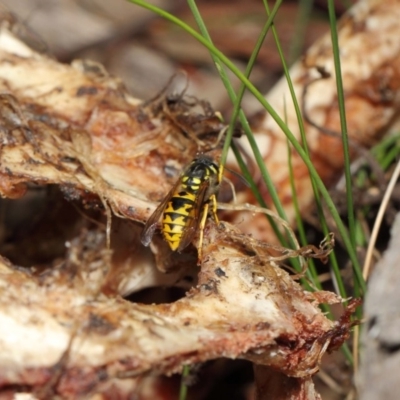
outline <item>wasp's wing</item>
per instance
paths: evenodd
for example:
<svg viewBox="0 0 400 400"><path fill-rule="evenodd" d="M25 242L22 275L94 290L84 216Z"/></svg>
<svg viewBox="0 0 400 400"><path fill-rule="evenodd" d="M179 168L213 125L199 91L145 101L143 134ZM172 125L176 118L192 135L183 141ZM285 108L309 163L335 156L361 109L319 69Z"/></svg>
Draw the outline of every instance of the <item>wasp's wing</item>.
<svg viewBox="0 0 400 400"><path fill-rule="evenodd" d="M177 182L161 202L151 216L150 216L145 225L141 235L141 243L145 246L149 245L156 229L161 216L168 202L177 188L180 183L180 179Z"/></svg>
<svg viewBox="0 0 400 400"><path fill-rule="evenodd" d="M192 210L189 214L187 221L187 224L182 235L179 246L177 251L180 252L189 245L192 241L195 234L198 229L200 222L202 214L203 207L205 200L205 196L210 183L207 179L207 181L203 182L195 199Z"/></svg>

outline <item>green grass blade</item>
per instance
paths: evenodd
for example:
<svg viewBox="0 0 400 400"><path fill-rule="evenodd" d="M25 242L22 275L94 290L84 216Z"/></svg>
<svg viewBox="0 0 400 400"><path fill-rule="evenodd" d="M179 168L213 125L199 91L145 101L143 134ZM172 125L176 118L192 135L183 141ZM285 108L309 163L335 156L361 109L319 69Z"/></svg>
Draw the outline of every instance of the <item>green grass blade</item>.
<svg viewBox="0 0 400 400"><path fill-rule="evenodd" d="M179 400L186 400L188 392L188 387L186 383L186 380L190 373L190 366L188 365L184 365L183 368L181 377L181 381L179 395Z"/></svg>
<svg viewBox="0 0 400 400"><path fill-rule="evenodd" d="M307 24L310 18L310 15L313 7L314 1L312 0L299 0L298 13L296 17L294 33L293 39L291 41L289 52L289 66L300 56L303 47L306 30Z"/></svg>
<svg viewBox="0 0 400 400"><path fill-rule="evenodd" d="M342 136L342 140L344 157L344 170L346 182L347 212L349 231L350 242L354 250L356 250L356 230L354 209L353 205L354 203L352 193L352 178L350 168L350 157L346 119L345 103L342 78L338 37L336 19L335 13L334 0L328 0L328 8L330 24L332 46L334 63L336 80L339 111ZM356 264L353 263L353 270L355 277L355 295L359 296L361 291L365 291L365 283L362 274L361 268L358 263Z"/></svg>
<svg viewBox="0 0 400 400"><path fill-rule="evenodd" d="M338 103L340 119L342 138L345 166L344 170L345 174L346 184L347 200L348 218L350 237L355 248L355 224L352 193L352 180L350 168L350 163L349 148L347 127L346 120L345 102L343 88L340 58L338 38L335 13L334 2L333 0L328 0L328 5L330 24L331 37L334 63L337 91Z"/></svg>
<svg viewBox="0 0 400 400"><path fill-rule="evenodd" d="M288 158L289 178L291 187L293 202L293 206L295 211L295 215L297 230L300 238L300 242L303 246L308 244L307 241L303 223L301 216L300 209L297 196L295 187L292 161L292 157L291 148L288 142ZM318 278L318 274L316 270L314 261L311 258L308 262L308 267L306 273L307 278L312 281L314 286L318 289L322 289L321 285ZM302 280L302 285L310 290L310 287L306 281Z"/></svg>

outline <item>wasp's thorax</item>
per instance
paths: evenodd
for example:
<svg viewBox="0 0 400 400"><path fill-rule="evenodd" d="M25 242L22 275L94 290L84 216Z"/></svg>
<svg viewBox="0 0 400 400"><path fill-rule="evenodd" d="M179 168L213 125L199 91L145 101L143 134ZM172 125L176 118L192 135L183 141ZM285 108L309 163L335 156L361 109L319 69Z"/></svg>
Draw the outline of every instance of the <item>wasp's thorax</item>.
<svg viewBox="0 0 400 400"><path fill-rule="evenodd" d="M181 179L183 187L192 192L196 192L200 189L200 185L205 181L210 181L210 186L215 186L218 182L218 165L213 162L209 157L203 156L193 160L189 167L186 170ZM210 195L216 191L214 190Z"/></svg>

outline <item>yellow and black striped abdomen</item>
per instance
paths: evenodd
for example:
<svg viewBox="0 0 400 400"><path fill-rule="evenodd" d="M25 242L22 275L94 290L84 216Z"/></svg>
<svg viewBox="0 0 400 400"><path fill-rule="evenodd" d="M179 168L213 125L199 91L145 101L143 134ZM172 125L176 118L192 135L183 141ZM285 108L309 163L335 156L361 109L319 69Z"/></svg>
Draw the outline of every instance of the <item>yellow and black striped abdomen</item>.
<svg viewBox="0 0 400 400"><path fill-rule="evenodd" d="M173 194L166 206L163 214L162 225L162 232L165 239L173 251L177 250L181 242L182 236L185 230L189 224L189 220L194 217L191 215L195 202L196 196L196 192L188 190L183 190ZM186 185L182 184L183 188Z"/></svg>

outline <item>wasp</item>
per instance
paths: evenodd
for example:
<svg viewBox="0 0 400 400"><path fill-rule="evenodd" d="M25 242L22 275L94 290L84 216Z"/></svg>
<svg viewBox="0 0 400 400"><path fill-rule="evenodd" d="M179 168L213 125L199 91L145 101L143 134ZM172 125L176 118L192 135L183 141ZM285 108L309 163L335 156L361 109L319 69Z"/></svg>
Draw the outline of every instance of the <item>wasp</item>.
<svg viewBox="0 0 400 400"><path fill-rule="evenodd" d="M215 163L212 158L205 155L199 155L192 161L182 174L170 191L158 206L154 212L147 221L141 236L141 241L143 245L148 246L152 238L159 221L162 215L161 228L162 235L172 251L176 251L180 252L184 249L191 243L195 233L200 227L199 250L200 254L203 236L203 232L207 217L210 203L212 202L212 211L215 221L219 223L216 212L217 208L217 203L216 196L219 189L222 173L222 167Z"/></svg>

